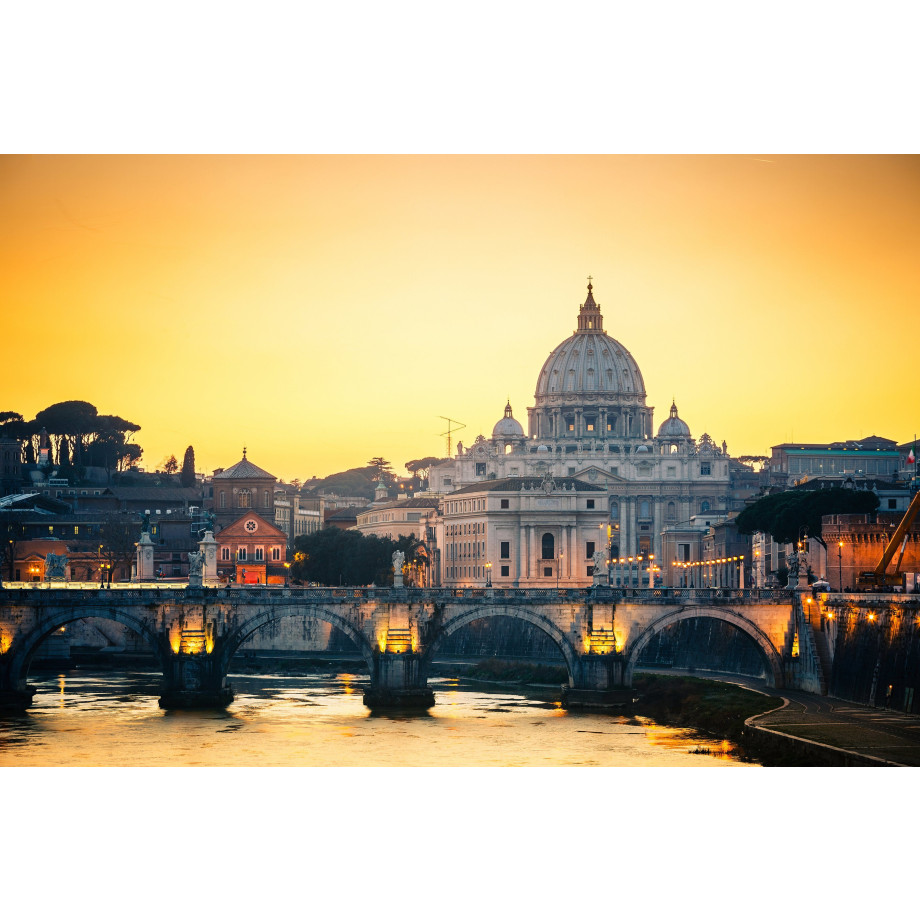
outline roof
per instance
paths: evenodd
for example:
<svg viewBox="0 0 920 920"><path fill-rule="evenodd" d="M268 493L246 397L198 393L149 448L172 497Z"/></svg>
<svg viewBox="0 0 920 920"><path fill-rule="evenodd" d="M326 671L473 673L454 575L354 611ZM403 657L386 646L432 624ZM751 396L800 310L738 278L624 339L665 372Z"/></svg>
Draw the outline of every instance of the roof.
<svg viewBox="0 0 920 920"><path fill-rule="evenodd" d="M200 488L193 487L167 486L158 487L152 486L110 486L102 494L109 493L122 500L139 500L184 501L195 502L202 500L202 492ZM78 496L84 499L88 496Z"/></svg>
<svg viewBox="0 0 920 920"><path fill-rule="evenodd" d="M376 504L365 509L358 509L360 513L398 508L425 508L432 509L438 507L440 500L433 498L410 498L401 500L391 501L384 504Z"/></svg>
<svg viewBox="0 0 920 920"><path fill-rule="evenodd" d="M266 479L275 482L277 477L260 468L247 459L244 450L244 455L242 459L231 467L213 475L212 479Z"/></svg>
<svg viewBox="0 0 920 920"><path fill-rule="evenodd" d="M445 495L444 499L449 500L459 494L502 491L507 492L519 492L524 491L525 487L529 490L540 490L544 480L540 477L529 477L525 476L483 481L463 487ZM588 492L604 492L605 488L584 482L574 477L558 477L553 479L557 491L561 491L564 487L566 491Z"/></svg>
<svg viewBox="0 0 920 920"><path fill-rule="evenodd" d="M33 510L42 513L65 513L70 511L70 505L63 501L36 493L19 493L0 497L0 510L7 511L29 511Z"/></svg>

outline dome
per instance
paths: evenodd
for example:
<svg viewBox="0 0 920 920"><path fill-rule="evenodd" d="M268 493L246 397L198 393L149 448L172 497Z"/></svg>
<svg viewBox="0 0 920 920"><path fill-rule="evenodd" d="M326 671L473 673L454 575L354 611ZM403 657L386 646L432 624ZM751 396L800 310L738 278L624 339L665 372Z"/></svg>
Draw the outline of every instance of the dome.
<svg viewBox="0 0 920 920"><path fill-rule="evenodd" d="M658 437L670 439L679 438L691 438L690 428L684 421L679 418L676 403L672 401L672 404L669 417L660 426L658 432Z"/></svg>
<svg viewBox="0 0 920 920"><path fill-rule="evenodd" d="M513 418L512 408L509 400L506 405L503 418L498 421L493 428L492 435L492 439L524 438L524 431L522 425Z"/></svg>
<svg viewBox="0 0 920 920"><path fill-rule="evenodd" d="M622 344L604 333L599 305L594 300L590 282L587 299L580 307L577 331L555 348L545 362L538 377L535 394L537 405L565 398L586 396L612 403L623 401L644 404L646 394L642 375L634 358Z"/></svg>

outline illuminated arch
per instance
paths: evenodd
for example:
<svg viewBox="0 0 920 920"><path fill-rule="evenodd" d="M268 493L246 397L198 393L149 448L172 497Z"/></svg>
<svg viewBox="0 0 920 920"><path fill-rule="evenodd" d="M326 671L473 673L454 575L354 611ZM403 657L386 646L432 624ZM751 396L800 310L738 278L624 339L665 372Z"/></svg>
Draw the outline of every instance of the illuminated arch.
<svg viewBox="0 0 920 920"><path fill-rule="evenodd" d="M525 621L533 625L548 635L563 655L568 672L570 685L573 685L574 676L577 672L577 654L571 643L563 631L550 619L526 609L512 608L479 607L450 617L446 620L438 631L426 637L425 648L420 660L419 673L422 681L427 681L429 668L436 650L440 643L461 628L479 619L506 617Z"/></svg>
<svg viewBox="0 0 920 920"><path fill-rule="evenodd" d="M782 661L769 637L755 624L742 615L728 608L716 608L688 606L664 615L650 623L629 646L624 677L625 686L631 686L635 666L642 652L652 638L665 629L681 621L697 618L707 618L720 620L733 625L752 639L760 651L767 666L767 684L775 688L782 688L784 684Z"/></svg>
<svg viewBox="0 0 920 920"><path fill-rule="evenodd" d="M224 637L221 644L220 659L221 673L226 674L230 661L241 646L259 629L288 617L295 616L313 617L333 625L347 635L355 644L359 652L368 664L369 671L373 675L374 650L368 638L347 619L335 611L321 607L304 606L287 606L274 609L264 609L241 624Z"/></svg>
<svg viewBox="0 0 920 920"><path fill-rule="evenodd" d="M129 628L141 636L151 648L162 667L165 659L163 642L152 623L129 610L105 607L82 606L62 609L47 614L40 624L24 635L14 640L9 649L10 661L7 674L10 686L14 687L27 676L31 662L38 648L44 640L63 626L75 621L93 618L103 619L116 622Z"/></svg>

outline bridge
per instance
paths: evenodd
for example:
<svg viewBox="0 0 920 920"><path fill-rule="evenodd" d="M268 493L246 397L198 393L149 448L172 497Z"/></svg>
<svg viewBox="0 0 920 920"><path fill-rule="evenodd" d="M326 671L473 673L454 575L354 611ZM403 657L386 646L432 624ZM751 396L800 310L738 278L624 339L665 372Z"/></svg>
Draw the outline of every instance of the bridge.
<svg viewBox="0 0 920 920"><path fill-rule="evenodd" d="M26 708L35 691L27 682L30 664L43 641L75 620L96 617L123 624L146 641L163 670L160 703L163 709L226 706L234 697L227 675L234 655L259 629L288 616L309 616L330 623L349 637L367 664L372 681L363 701L371 708L427 708L435 703L426 678L441 641L466 625L482 618L511 617L528 622L549 635L563 656L569 674L563 702L569 707L618 705L631 699L632 676L641 652L657 633L685 619L704 617L727 622L748 636L760 652L769 685L817 689L821 683L819 651L804 655L815 641L810 627L811 589L803 588L781 590L703 589L621 589L600 585L577 589L431 588L301 588L254 586L115 585L107 587L55 583L0 587L0 708Z"/></svg>

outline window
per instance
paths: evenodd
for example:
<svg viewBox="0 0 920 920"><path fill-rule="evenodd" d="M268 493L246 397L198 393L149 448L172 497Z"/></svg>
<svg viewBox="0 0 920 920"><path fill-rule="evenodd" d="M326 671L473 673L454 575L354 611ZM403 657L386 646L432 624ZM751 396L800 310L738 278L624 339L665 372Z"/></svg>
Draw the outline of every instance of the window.
<svg viewBox="0 0 920 920"><path fill-rule="evenodd" d="M222 561L230 561L230 548L227 546L223 546L222 551L221 557Z"/></svg>
<svg viewBox="0 0 920 920"><path fill-rule="evenodd" d="M585 420L586 424L586 430L592 433L595 429L595 420L592 418L588 418Z"/></svg>
<svg viewBox="0 0 920 920"><path fill-rule="evenodd" d="M241 546L243 547L238 547L237 556L238 561L246 561L247 555L247 550L245 546Z"/></svg>
<svg viewBox="0 0 920 920"><path fill-rule="evenodd" d="M711 463L701 463L700 468L700 474L706 476L711 475Z"/></svg>
<svg viewBox="0 0 920 920"><path fill-rule="evenodd" d="M574 476L576 472L576 467L574 466L569 466L568 469L568 476Z"/></svg>
<svg viewBox="0 0 920 920"><path fill-rule="evenodd" d="M667 478L676 478L676 467L669 465L666 469L666 474Z"/></svg>
<svg viewBox="0 0 920 920"><path fill-rule="evenodd" d="M219 492L219 500L220 508L226 508L226 496L224 491Z"/></svg>
<svg viewBox="0 0 920 920"><path fill-rule="evenodd" d="M259 546L254 549L255 556L254 554L255 561L259 562L264 561L264 554L263 547Z"/></svg>
<svg viewBox="0 0 920 920"><path fill-rule="evenodd" d="M594 566L589 564L586 568L586 574L588 577L592 577L594 573Z"/></svg>
<svg viewBox="0 0 920 920"><path fill-rule="evenodd" d="M669 501L667 505L666 516L667 520L672 521L676 520L677 516L676 503L673 501Z"/></svg>
<svg viewBox="0 0 920 920"><path fill-rule="evenodd" d="M502 577L509 577L510 571L510 567L507 565L502 565L500 570Z"/></svg>
<svg viewBox="0 0 920 920"><path fill-rule="evenodd" d="M505 559L510 559L510 541L501 541L500 546L500 558Z"/></svg>
<svg viewBox="0 0 920 920"><path fill-rule="evenodd" d="M710 511L710 501L701 501L700 512L703 513Z"/></svg>
<svg viewBox="0 0 920 920"><path fill-rule="evenodd" d="M619 507L617 502L613 502L610 507L610 518L614 521L618 520L619 516Z"/></svg>
<svg viewBox="0 0 920 920"><path fill-rule="evenodd" d="M682 543L677 545L678 553L678 561L683 562L690 562L690 544Z"/></svg>
<svg viewBox="0 0 920 920"><path fill-rule="evenodd" d="M271 507L272 500L271 499L271 493L267 490L263 490L263 507L267 508Z"/></svg>
<svg viewBox="0 0 920 920"><path fill-rule="evenodd" d="M593 499L587 499L586 507L590 510L595 508L595 500Z"/></svg>
<svg viewBox="0 0 920 920"><path fill-rule="evenodd" d="M249 489L241 489L238 494L238 508L247 508L251 507L251 494Z"/></svg>
<svg viewBox="0 0 920 920"><path fill-rule="evenodd" d="M610 468L610 472L614 475L618 475L618 466L611 466Z"/></svg>
<svg viewBox="0 0 920 920"><path fill-rule="evenodd" d="M897 500L895 499L888 499L888 508L891 509L896 509L897 505Z"/></svg>
<svg viewBox="0 0 920 920"><path fill-rule="evenodd" d="M509 509L510 505L509 503L510 499L501 499L500 502L500 508L503 509Z"/></svg>
<svg viewBox="0 0 920 920"><path fill-rule="evenodd" d="M586 541L586 558L593 558L595 551L595 541Z"/></svg>
<svg viewBox="0 0 920 920"><path fill-rule="evenodd" d="M641 500L640 503L639 513L639 517L643 519L647 519L651 517L650 508L650 502L647 500Z"/></svg>
<svg viewBox="0 0 920 920"><path fill-rule="evenodd" d="M541 558L545 560L555 558L555 545L554 536L550 533L546 533L542 535L541 546Z"/></svg>
<svg viewBox="0 0 920 920"><path fill-rule="evenodd" d="M481 476L486 474L486 463L482 462L483 463L476 463L476 475Z"/></svg>
<svg viewBox="0 0 920 920"><path fill-rule="evenodd" d="M543 569L543 573L544 577L552 577L553 571L552 572L552 567L546 567L546 565Z"/></svg>

